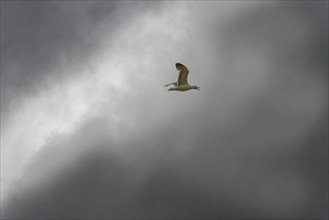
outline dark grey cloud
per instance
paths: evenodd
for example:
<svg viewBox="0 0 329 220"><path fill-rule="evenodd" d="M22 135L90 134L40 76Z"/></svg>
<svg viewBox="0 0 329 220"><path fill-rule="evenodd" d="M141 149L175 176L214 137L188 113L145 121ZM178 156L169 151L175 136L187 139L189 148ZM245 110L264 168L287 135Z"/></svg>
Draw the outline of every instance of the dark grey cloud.
<svg viewBox="0 0 329 220"><path fill-rule="evenodd" d="M71 137L60 136L55 138L37 156L25 174L27 182L21 187L25 187L21 194L12 197L12 206L5 212L4 217L17 218L117 218L151 218L166 217L170 218L183 217L256 216L257 212L250 210L242 204L229 198L221 198L185 179L184 175L179 171L182 161L172 157L172 149L166 146L165 137L159 132L150 132L155 140L144 141L132 139L119 144L114 142L111 137L106 138L104 131L108 131L108 125L106 120L99 118L88 122ZM136 149L131 151L134 155L118 155L111 149L112 145L117 145L124 149L126 144ZM90 132L98 131L98 135L90 136ZM149 146L158 143L162 139L159 146ZM154 152L154 147L162 148ZM39 166L46 163L47 167Z"/></svg>
<svg viewBox="0 0 329 220"><path fill-rule="evenodd" d="M265 198L260 199L254 204L253 198L263 194L258 187L264 185L263 181L279 179L289 182L289 178L302 173L309 182L307 188L310 197L305 205L297 209L295 213L290 213L289 217L301 217L312 218L325 216L326 202L324 194L326 183L325 173L326 149L325 145L327 133L326 124L327 116L314 123L313 131L303 141L302 148L297 151L264 155L247 155L248 161L235 161L236 148L240 147L240 141L227 137L230 141L220 141L230 146L231 150L217 145L208 141L226 137L218 135L218 132L206 133L190 138L201 143L196 142L193 150L184 155L177 155L174 143L179 143L179 134L169 136L173 139L168 140L165 134L170 133L170 128L163 129L159 132L149 132L152 138L142 137L148 140L133 139L119 143L115 143L109 134L110 130L108 121L101 118L94 118L85 124L72 136L55 136L36 157L26 171L18 193L13 195L7 208L3 214L3 218L159 218L267 218L272 216L277 217L277 213L270 214L259 207ZM113 150L113 146L121 148L131 147L129 156ZM275 183L272 188L283 199L290 199L279 192ZM231 173L230 167L235 167L235 173ZM296 186L287 186L290 191ZM275 206L269 208L275 210Z"/></svg>
<svg viewBox="0 0 329 220"><path fill-rule="evenodd" d="M80 2L70 1L61 2L55 1L49 1L45 2L39 1L2 1L1 6L1 108L3 114L8 111L16 107L15 103L28 95L31 97L55 83L63 83L73 76L81 75L81 72L71 72L68 77L65 69L69 66L78 66L89 61L102 45L102 38L112 39L120 30L120 27L127 23L135 15L145 10L146 5L150 8L155 7L150 4L143 4L131 2L127 2L119 4L115 1L106 2L98 1L84 1Z"/></svg>
<svg viewBox="0 0 329 220"><path fill-rule="evenodd" d="M222 2L160 4L140 3L133 5L117 4L112 12L114 24L122 15L122 8L128 11L140 10L140 14L132 14L125 18L126 25L116 25L117 37L110 37L109 41L118 44L122 53L113 53L118 65L125 58L125 73L128 79L117 79L117 86L88 96L83 93L82 98L92 99L95 94L106 94L102 102L82 102L95 111L80 116L69 131L47 135L43 146L31 156L21 178L15 180L2 212L3 218L265 218L327 218L328 192L328 23L328 2L251 2L242 4ZM190 68L190 82L201 86L200 93L159 93L162 81L176 77L173 64L178 60ZM88 83L80 88L78 83L73 86L80 93L90 85L102 87L107 84L104 78L104 85L88 75L82 77ZM100 47L110 48L117 52L117 48L108 46L104 40L105 28L94 28ZM87 20L92 20L91 25L104 25L103 20L108 21L105 13L92 13ZM76 15L78 21L87 12L93 9L94 4L87 3L81 13ZM96 50L90 56L102 65L103 61L96 55L103 50L92 46ZM44 82L32 82L33 86L44 92ZM111 6L112 2L94 7L97 12ZM14 120L8 120L6 138L10 140L10 123ZM64 40L57 45L65 49L68 40ZM69 13L73 8L61 8ZM75 63L83 65L80 57ZM52 39L44 36L45 43ZM62 13L53 11L55 17ZM60 32L66 29L60 26ZM47 117L58 117L54 114Z"/></svg>

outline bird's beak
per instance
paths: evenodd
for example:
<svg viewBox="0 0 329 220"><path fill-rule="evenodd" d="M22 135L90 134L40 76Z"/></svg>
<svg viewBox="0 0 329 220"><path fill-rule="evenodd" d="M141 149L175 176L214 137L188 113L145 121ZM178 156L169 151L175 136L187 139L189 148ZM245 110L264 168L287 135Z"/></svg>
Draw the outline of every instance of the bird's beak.
<svg viewBox="0 0 329 220"><path fill-rule="evenodd" d="M200 87L197 87L197 90L200 90Z"/></svg>

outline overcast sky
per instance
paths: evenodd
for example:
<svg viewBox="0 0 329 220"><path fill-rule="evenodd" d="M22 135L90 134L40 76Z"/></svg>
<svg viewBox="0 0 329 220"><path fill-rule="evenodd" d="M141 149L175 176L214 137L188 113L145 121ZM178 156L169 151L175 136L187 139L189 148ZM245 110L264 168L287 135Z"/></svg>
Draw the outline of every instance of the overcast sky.
<svg viewBox="0 0 329 220"><path fill-rule="evenodd" d="M6 218L237 218L328 218L328 1L181 1L177 2L129 1L1 1L1 217ZM169 92L162 86L177 80L176 61L189 67L189 84L201 86L201 91Z"/></svg>

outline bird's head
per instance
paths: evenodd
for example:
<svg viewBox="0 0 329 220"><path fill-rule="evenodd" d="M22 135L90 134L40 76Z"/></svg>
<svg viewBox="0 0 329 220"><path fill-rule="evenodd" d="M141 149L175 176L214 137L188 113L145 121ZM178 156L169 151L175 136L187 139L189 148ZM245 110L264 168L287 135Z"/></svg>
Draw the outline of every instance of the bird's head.
<svg viewBox="0 0 329 220"><path fill-rule="evenodd" d="M191 87L193 88L192 89L200 90L200 87L195 85Z"/></svg>

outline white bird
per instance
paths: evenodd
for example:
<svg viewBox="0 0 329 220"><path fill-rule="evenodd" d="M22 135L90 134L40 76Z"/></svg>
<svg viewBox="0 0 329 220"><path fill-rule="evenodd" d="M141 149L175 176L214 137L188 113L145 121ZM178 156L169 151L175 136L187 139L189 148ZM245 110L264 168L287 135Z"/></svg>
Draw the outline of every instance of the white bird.
<svg viewBox="0 0 329 220"><path fill-rule="evenodd" d="M169 91L186 91L191 89L195 89L200 90L200 87L199 87L195 85L189 85L187 81L187 79L189 71L184 65L180 63L176 63L176 69L180 71L179 72L178 81L176 82L170 83L164 86L165 87L170 85L174 85L176 87L172 87L167 90Z"/></svg>

